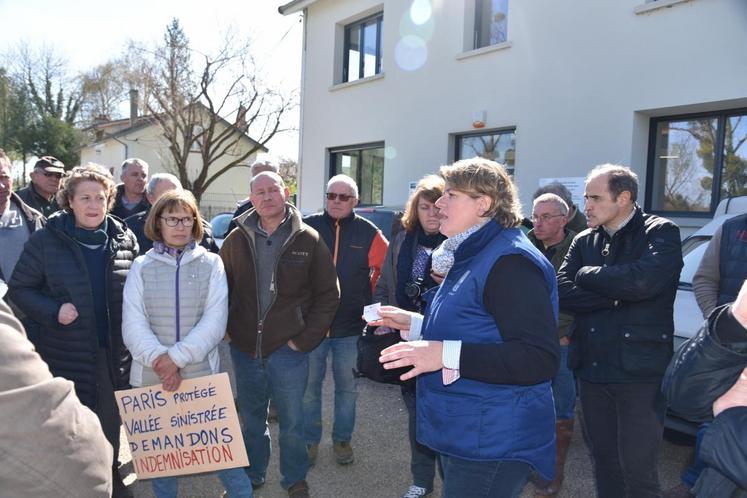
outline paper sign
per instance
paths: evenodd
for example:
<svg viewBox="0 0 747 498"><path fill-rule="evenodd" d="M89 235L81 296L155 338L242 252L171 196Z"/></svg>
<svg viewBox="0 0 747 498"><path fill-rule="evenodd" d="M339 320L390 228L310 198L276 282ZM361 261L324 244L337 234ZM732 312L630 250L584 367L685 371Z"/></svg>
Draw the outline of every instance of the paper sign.
<svg viewBox="0 0 747 498"><path fill-rule="evenodd" d="M132 456L133 464L138 479L192 474L249 465L227 373L220 374L183 380L179 390L171 392L166 391L159 385L115 392L117 402Z"/></svg>
<svg viewBox="0 0 747 498"><path fill-rule="evenodd" d="M366 322L369 323L380 319L379 310L381 306L381 303L375 303L364 307L363 313L363 317Z"/></svg>

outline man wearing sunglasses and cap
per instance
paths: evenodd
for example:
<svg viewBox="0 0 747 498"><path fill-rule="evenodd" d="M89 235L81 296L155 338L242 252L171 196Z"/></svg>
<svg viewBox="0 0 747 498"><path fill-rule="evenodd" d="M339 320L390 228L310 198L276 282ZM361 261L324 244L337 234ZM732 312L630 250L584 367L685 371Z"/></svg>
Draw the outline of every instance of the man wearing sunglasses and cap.
<svg viewBox="0 0 747 498"><path fill-rule="evenodd" d="M65 173L64 164L53 156L43 156L35 163L34 168L30 175L31 181L28 186L18 191L17 194L27 205L40 212L47 217L59 210L55 196L60 187L60 182Z"/></svg>
<svg viewBox="0 0 747 498"><path fill-rule="evenodd" d="M311 465L315 462L322 433L321 400L322 382L326 373L327 357L331 351L335 387L334 418L332 434L333 446L336 462L342 466L354 462L353 450L350 443L355 422L357 391L356 379L353 372L357 363L357 343L366 326L362 316L364 306L372 303L372 293L378 280L388 244L386 239L375 225L352 211L359 201L358 186L352 178L341 174L331 178L327 184L325 209L323 213L314 214L304 219L306 223L318 231L332 254L340 286L340 304L327 336L309 356L309 376L304 401L305 436Z"/></svg>

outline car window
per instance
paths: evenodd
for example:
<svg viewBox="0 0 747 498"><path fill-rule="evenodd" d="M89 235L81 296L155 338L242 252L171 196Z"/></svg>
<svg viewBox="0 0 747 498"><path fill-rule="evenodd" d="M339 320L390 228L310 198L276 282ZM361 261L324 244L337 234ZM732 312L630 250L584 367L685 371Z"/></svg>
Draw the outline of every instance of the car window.
<svg viewBox="0 0 747 498"><path fill-rule="evenodd" d="M229 225L232 218L232 214L220 214L211 220L211 225L214 237L219 238L224 238Z"/></svg>
<svg viewBox="0 0 747 498"><path fill-rule="evenodd" d="M680 279L680 286L692 287L692 279L699 266L703 256L707 248L711 237L702 237L704 238L688 239L683 246L683 259L684 265L681 272Z"/></svg>

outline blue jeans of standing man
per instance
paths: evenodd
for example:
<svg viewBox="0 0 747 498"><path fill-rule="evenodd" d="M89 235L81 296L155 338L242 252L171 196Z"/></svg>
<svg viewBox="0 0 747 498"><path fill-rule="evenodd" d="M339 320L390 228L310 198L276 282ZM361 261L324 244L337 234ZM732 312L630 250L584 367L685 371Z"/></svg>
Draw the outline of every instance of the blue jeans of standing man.
<svg viewBox="0 0 747 498"><path fill-rule="evenodd" d="M567 360L568 358L568 346L561 345L560 350L561 356L559 369L552 381L552 389L554 398L556 415L557 419L562 419L569 420L574 418L574 411L576 399L576 388L575 379L572 371L568 366Z"/></svg>
<svg viewBox="0 0 747 498"><path fill-rule="evenodd" d="M334 409L334 419L332 436L333 442L350 442L355 423L357 392L357 380L353 372L357 363L357 344L359 336L355 336L336 338L325 338L319 346L309 354L309 378L303 402L304 414L304 435L306 444L319 444L322 435L321 402L322 385L326 372L328 353L332 352L332 363L335 388Z"/></svg>
<svg viewBox="0 0 747 498"><path fill-rule="evenodd" d="M232 468L215 472L221 480L227 493L227 498L253 498L253 492L250 480L242 468ZM156 498L176 498L178 490L178 477L164 477L153 479L151 482L154 494Z"/></svg>
<svg viewBox="0 0 747 498"><path fill-rule="evenodd" d="M441 454L439 456L444 476L443 487L443 498L515 498L519 496L527 481L531 466L527 462L505 460L501 461L480 461L468 460Z"/></svg>
<svg viewBox="0 0 747 498"><path fill-rule="evenodd" d="M308 458L303 436L303 398L308 376L308 353L297 352L284 345L264 359L250 357L233 346L231 348L237 386L237 400L243 424L242 432L250 463L248 474L254 484L259 484L264 482L271 451L270 433L267 421L269 400L272 396L277 408L279 427L279 435L281 486L286 489L297 482L305 479L308 469Z"/></svg>

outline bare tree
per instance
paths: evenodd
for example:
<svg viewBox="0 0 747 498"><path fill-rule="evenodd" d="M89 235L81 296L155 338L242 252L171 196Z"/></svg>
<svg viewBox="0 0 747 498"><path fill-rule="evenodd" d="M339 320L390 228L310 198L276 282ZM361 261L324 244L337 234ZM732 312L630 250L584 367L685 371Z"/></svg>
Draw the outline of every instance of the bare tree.
<svg viewBox="0 0 747 498"><path fill-rule="evenodd" d="M229 32L216 54L202 54L193 50L177 19L167 27L162 45L153 50L133 45L132 51L140 55L130 59L137 62L137 67L131 71L131 80L143 90L147 111L156 121L168 146L172 171L199 201L202 195L215 180L233 168L248 167L248 158L262 150L267 142L278 133L285 131L281 126L283 116L295 105L295 95L286 96L262 85L251 57L249 43L236 43ZM199 153L200 163L196 171L188 169L188 158L194 153ZM252 139L250 147L240 147L249 135ZM193 64L193 55L200 63Z"/></svg>

